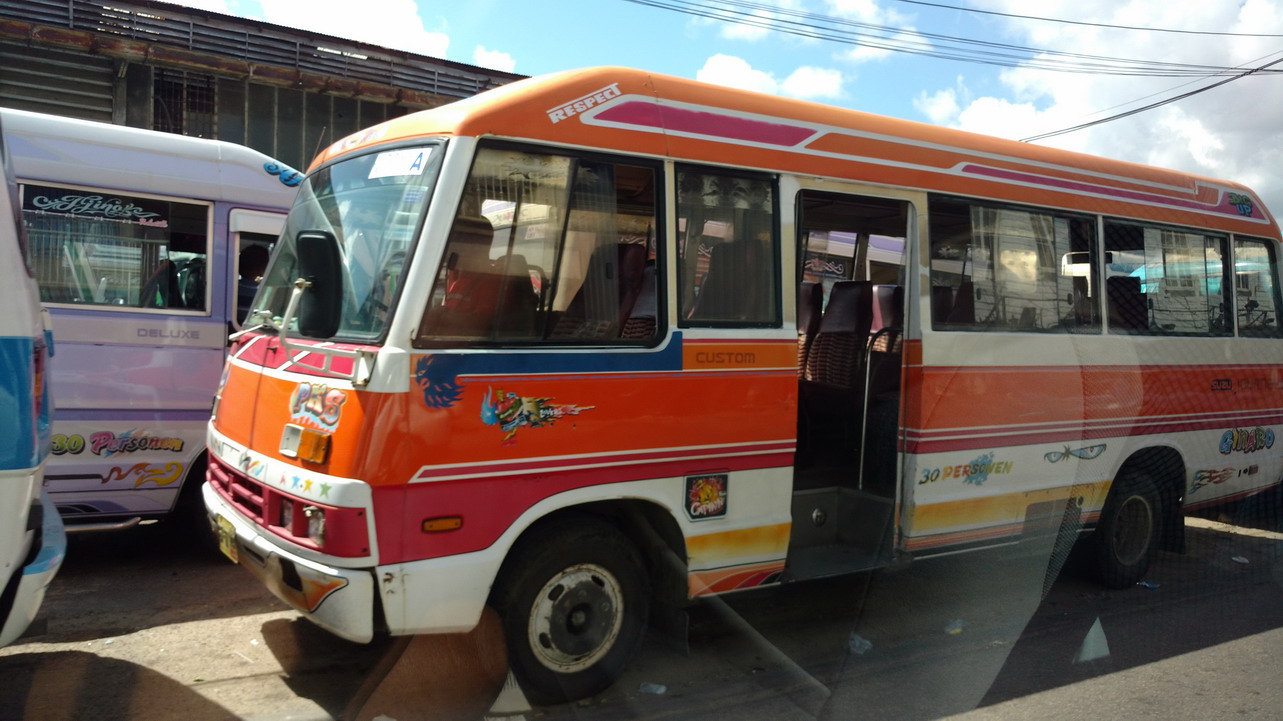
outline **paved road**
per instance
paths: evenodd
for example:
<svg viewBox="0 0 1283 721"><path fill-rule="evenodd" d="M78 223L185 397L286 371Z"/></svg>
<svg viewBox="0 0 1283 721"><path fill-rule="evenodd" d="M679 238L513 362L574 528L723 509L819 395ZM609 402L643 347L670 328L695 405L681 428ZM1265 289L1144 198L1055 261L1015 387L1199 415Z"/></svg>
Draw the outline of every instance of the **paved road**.
<svg viewBox="0 0 1283 721"><path fill-rule="evenodd" d="M531 710L509 691L487 715L551 719L934 719L957 715L969 719L1225 718L1280 720L1283 710L1283 524L1276 515L1247 514L1238 520L1270 531L1192 520L1188 554L1162 554L1143 587L1105 593L1087 579L1085 555L1076 554L1044 599L1045 559L1002 559L977 555L713 600L692 609L689 654L651 637L622 680L598 699ZM155 526L124 534L75 538L33 634L0 652L0 719L258 719L477 718L485 714L497 682L470 665L487 645L481 636L350 644L315 628L275 600L245 573L175 529Z"/></svg>

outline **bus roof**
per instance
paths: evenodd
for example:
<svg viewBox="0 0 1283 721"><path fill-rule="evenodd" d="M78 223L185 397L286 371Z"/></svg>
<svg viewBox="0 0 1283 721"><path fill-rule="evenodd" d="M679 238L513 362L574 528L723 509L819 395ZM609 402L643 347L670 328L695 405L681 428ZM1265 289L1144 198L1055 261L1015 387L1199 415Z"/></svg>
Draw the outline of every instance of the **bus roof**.
<svg viewBox="0 0 1283 721"><path fill-rule="evenodd" d="M449 105L396 118L347 137L321 153L313 167L358 149L420 137L466 136L520 139L840 179L1200 226L1278 237L1277 225L1254 192L1236 183L888 117L621 68L606 67L564 72L522 80Z"/></svg>
<svg viewBox="0 0 1283 721"><path fill-rule="evenodd" d="M297 172L258 151L232 143L12 109L0 109L17 179L21 182L49 182L106 188L123 192L150 193L212 201L224 201L262 208L289 208L297 191ZM293 176L294 187L285 184Z"/></svg>

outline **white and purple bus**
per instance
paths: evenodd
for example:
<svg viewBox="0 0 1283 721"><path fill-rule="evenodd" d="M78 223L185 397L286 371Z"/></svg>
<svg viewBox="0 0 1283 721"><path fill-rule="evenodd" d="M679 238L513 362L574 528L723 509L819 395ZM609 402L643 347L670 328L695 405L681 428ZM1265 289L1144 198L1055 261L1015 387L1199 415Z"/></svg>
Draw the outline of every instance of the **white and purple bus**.
<svg viewBox="0 0 1283 721"><path fill-rule="evenodd" d="M51 453L44 482L69 531L122 529L163 516L178 506L183 487L197 488L204 477L204 431L223 364L227 335L239 328L240 309L247 307L302 175L265 155L237 144L6 109L0 112L9 141L28 241L27 256L45 306L51 310L59 352L52 363L54 411Z"/></svg>
<svg viewBox="0 0 1283 721"><path fill-rule="evenodd" d="M51 340L47 315L41 310L31 269L24 259L25 238L17 210L18 196L0 125L0 165L4 165L0 193L0 302L5 310L0 315L0 647L12 642L25 631L37 612L46 589L59 569L67 545L61 521L47 494L42 491L42 477L50 446L50 411L48 375Z"/></svg>

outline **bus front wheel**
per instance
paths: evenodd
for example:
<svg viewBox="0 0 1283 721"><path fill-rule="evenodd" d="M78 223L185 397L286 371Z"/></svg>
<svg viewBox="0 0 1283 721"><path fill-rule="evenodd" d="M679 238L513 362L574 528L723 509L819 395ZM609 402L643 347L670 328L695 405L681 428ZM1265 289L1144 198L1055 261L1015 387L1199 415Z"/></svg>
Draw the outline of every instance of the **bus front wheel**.
<svg viewBox="0 0 1283 721"><path fill-rule="evenodd" d="M632 544L614 528L592 518L577 518L572 522L561 522L530 534L507 561L492 601L503 620L511 667L531 702L546 704L585 698L604 689L616 680L640 643L646 625L649 593L645 566Z"/></svg>
<svg viewBox="0 0 1283 721"><path fill-rule="evenodd" d="M1096 534L1095 545L1098 575L1102 584L1110 588L1119 589L1134 585L1143 579L1158 547L1163 516L1160 496L1155 481L1144 473L1132 473L1118 479L1105 505Z"/></svg>

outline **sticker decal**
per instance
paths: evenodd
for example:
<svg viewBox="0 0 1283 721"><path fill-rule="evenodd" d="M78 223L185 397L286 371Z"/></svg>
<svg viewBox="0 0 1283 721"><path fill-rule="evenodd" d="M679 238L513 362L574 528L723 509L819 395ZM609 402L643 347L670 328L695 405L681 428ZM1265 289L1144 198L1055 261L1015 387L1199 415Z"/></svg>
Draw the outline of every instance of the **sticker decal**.
<svg viewBox="0 0 1283 721"><path fill-rule="evenodd" d="M421 358L417 361L415 369L415 381L423 390L425 404L430 408L441 409L452 407L462 397L463 389L457 382L454 366L458 364L445 360L450 356L435 356L429 355Z"/></svg>
<svg viewBox="0 0 1283 721"><path fill-rule="evenodd" d="M168 486L182 478L183 464L175 462L171 462L163 465L155 465L143 463L133 465L127 469L120 467L113 467L102 479L102 484L106 484L116 481L128 480L132 477L135 481L133 487L137 488L147 483L154 483L158 487Z"/></svg>
<svg viewBox="0 0 1283 721"><path fill-rule="evenodd" d="M1191 494L1208 485L1218 485L1226 482L1236 475L1235 469L1231 468L1226 468L1222 469L1200 470L1194 474L1193 482L1188 493Z"/></svg>
<svg viewBox="0 0 1283 721"><path fill-rule="evenodd" d="M487 425L498 425L505 433L504 442L510 442L521 427L529 427L533 428L552 425L558 420L568 416L578 415L584 411L592 409L596 406L565 405L549 403L553 398L529 397L522 397L513 392L506 392L501 388L496 390L488 388L482 404L480 413L482 421Z"/></svg>
<svg viewBox="0 0 1283 721"><path fill-rule="evenodd" d="M1063 451L1055 451L1044 454L1044 459L1049 463L1057 463L1067 459L1070 456L1081 459L1088 460L1093 460L1099 457L1107 448L1107 444L1099 444L1075 449L1065 446Z"/></svg>
<svg viewBox="0 0 1283 721"><path fill-rule="evenodd" d="M1272 428L1259 427L1253 428L1238 428L1226 431L1220 439L1219 450L1222 455L1228 455L1234 452L1251 453L1271 448L1274 444L1275 434Z"/></svg>
<svg viewBox="0 0 1283 721"><path fill-rule="evenodd" d="M991 475L1010 474L1013 466L1012 461L994 462L994 452L988 452L974 459L971 463L932 469L922 469L917 485L922 485L950 479L960 479L966 484L978 486L983 485Z"/></svg>
<svg viewBox="0 0 1283 721"><path fill-rule="evenodd" d="M689 518L694 521L722 517L726 516L728 504L728 475L723 473L686 477L685 509Z"/></svg>
<svg viewBox="0 0 1283 721"><path fill-rule="evenodd" d="M342 410L347 398L346 393L340 390L330 388L324 384L302 382L297 385L291 396L290 402L291 422L318 430L331 431L336 430L341 419Z"/></svg>
<svg viewBox="0 0 1283 721"><path fill-rule="evenodd" d="M615 83L548 110L547 114L550 122L554 124L579 114L586 112L592 108L606 103L610 100L622 96L622 91L618 88L618 83Z"/></svg>
<svg viewBox="0 0 1283 721"><path fill-rule="evenodd" d="M125 454L141 451L167 451L179 453L184 449L184 440L176 437L153 437L146 434L134 435L137 429L118 434L108 431L95 432L90 435L89 444L92 454L108 457L119 454Z"/></svg>

